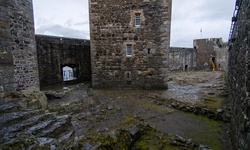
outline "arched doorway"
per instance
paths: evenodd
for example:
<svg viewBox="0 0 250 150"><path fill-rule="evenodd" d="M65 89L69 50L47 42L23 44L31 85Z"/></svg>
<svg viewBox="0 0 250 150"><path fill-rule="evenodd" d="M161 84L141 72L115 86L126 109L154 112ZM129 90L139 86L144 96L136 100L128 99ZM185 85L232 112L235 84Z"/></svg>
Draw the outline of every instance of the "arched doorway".
<svg viewBox="0 0 250 150"><path fill-rule="evenodd" d="M77 78L77 66L75 65L69 64L71 65L66 65L62 66L62 73L63 81L67 81L76 80Z"/></svg>

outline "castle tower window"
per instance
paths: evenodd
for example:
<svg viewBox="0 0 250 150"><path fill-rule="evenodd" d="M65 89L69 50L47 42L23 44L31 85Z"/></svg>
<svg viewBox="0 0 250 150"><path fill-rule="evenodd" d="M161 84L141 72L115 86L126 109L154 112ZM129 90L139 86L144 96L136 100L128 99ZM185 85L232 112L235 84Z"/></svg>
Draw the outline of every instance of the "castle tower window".
<svg viewBox="0 0 250 150"><path fill-rule="evenodd" d="M127 73L127 79L130 79L130 73Z"/></svg>
<svg viewBox="0 0 250 150"><path fill-rule="evenodd" d="M135 13L135 26L140 26L141 24L141 13Z"/></svg>
<svg viewBox="0 0 250 150"><path fill-rule="evenodd" d="M126 47L126 55L127 57L131 57L132 55L132 45L131 44L127 44Z"/></svg>

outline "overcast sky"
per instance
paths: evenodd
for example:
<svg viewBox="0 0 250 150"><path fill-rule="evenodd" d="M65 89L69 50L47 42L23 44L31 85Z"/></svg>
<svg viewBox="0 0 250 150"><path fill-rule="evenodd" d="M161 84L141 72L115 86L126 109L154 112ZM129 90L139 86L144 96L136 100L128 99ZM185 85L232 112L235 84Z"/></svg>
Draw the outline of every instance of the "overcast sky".
<svg viewBox="0 0 250 150"><path fill-rule="evenodd" d="M234 8L235 0L173 0L172 12L171 35L171 46L184 47L192 47L193 43L193 39L206 38L215 38L222 37L224 41L227 41L229 33L231 23L231 19L233 12ZM88 4L88 0L33 0L34 10L35 24L35 28L36 34L40 34L60 36L70 37L77 38L89 39L89 25ZM202 30L202 35L201 32L201 28Z"/></svg>

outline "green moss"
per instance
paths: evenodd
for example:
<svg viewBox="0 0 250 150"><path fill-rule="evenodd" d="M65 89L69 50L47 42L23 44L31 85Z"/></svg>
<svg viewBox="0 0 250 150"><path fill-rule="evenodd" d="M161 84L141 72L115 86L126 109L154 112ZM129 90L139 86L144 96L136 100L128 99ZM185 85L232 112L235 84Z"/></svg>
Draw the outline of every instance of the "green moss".
<svg viewBox="0 0 250 150"><path fill-rule="evenodd" d="M135 143L135 147L142 150L190 150L197 149L197 147L194 147L185 143L180 143L182 142L175 141L176 143L175 145L171 143L176 139L176 136L174 135L169 135L163 134L158 131L151 128L151 129L146 130L139 140Z"/></svg>
<svg viewBox="0 0 250 150"><path fill-rule="evenodd" d="M204 144L208 146L213 148L215 150L220 150L222 145L221 141L218 139L222 137L222 135L220 134L223 130L223 124L224 123L209 119L206 117L201 116L193 114L185 113L185 115L196 119L200 119L202 123L196 126L202 126L202 128L198 128L202 131L197 130L197 132L193 132L189 134L190 138L191 138L196 141L197 141L202 144ZM206 133L203 132L204 128L206 131Z"/></svg>
<svg viewBox="0 0 250 150"><path fill-rule="evenodd" d="M154 104L146 103L143 105L148 108L159 112L163 112L165 109L164 108Z"/></svg>
<svg viewBox="0 0 250 150"><path fill-rule="evenodd" d="M195 150L198 148L193 147L189 147L175 146L170 144L166 144L162 149L163 150Z"/></svg>
<svg viewBox="0 0 250 150"><path fill-rule="evenodd" d="M140 138L135 144L136 147L143 150L157 150L161 148L160 146L162 146L162 140L161 140L156 136L158 135L160 136L158 132L152 128L151 127L147 127L147 128L143 130L145 131L142 133L144 133Z"/></svg>
<svg viewBox="0 0 250 150"><path fill-rule="evenodd" d="M217 109L222 108L224 100L225 100L225 97L222 96L218 94L214 94L216 95L212 95L206 96L204 97L204 101L201 101L196 104L198 106L205 106L214 112L216 112Z"/></svg>
<svg viewBox="0 0 250 150"><path fill-rule="evenodd" d="M159 147L155 144L153 144L151 140L141 140L136 143L136 147L143 150L158 150L161 148Z"/></svg>
<svg viewBox="0 0 250 150"><path fill-rule="evenodd" d="M141 121L135 118L130 114L127 114L123 116L123 121L121 123L117 125L112 127L112 129L122 128L130 126L139 124L140 122Z"/></svg>

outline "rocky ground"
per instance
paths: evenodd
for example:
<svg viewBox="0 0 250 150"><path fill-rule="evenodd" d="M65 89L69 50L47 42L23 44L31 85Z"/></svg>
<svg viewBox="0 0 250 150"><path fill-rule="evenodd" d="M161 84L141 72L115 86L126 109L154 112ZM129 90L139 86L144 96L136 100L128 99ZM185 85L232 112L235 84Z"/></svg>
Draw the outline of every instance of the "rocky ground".
<svg viewBox="0 0 250 150"><path fill-rule="evenodd" d="M105 90L98 90L89 88L89 84L85 83L74 85L60 85L49 87L43 89L48 99L48 103L44 100L44 96L40 92L16 93L9 93L1 96L0 105L0 149L84 149L88 150L101 149L131 149L135 150L180 149L225 149L230 150L227 134L227 124L230 118L230 109L228 109L227 96L224 80L224 72L215 71L213 72L190 72L174 73L169 76L169 89L160 91L146 90L123 90L119 89Z"/></svg>

